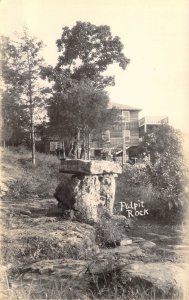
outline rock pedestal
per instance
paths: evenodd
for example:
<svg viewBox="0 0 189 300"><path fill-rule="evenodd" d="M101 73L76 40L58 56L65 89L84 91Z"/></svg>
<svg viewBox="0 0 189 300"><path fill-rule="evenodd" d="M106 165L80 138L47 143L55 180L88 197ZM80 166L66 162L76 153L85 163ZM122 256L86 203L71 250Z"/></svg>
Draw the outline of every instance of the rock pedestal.
<svg viewBox="0 0 189 300"><path fill-rule="evenodd" d="M73 209L77 218L81 220L86 221L98 222L100 216L100 212L105 208L107 212L111 215L113 214L113 209L115 197L115 177L122 172L121 166L118 163L106 161L102 161L70 160L61 161L60 172L71 174L73 174L70 181L70 185L61 182L57 188L55 194L55 198L59 201L59 206L66 210Z"/></svg>

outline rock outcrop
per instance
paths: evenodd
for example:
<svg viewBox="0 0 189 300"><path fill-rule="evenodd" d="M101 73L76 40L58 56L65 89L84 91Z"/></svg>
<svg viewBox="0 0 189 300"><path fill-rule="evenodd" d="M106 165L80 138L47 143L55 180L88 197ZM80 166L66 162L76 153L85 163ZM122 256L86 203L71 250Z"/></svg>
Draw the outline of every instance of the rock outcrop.
<svg viewBox="0 0 189 300"><path fill-rule="evenodd" d="M5 238L6 242L10 245L10 249L6 250L6 253L1 253L7 256L5 257L9 263L15 263L18 258L21 263L26 263L29 261L33 261L44 259L73 258L78 259L87 258L95 254L98 250L95 241L95 229L90 225L77 222L65 221L64 222L56 220L55 222L43 218L42 222L30 227L29 224L23 228L16 229L16 228L10 230ZM29 216L24 219L31 219Z"/></svg>
<svg viewBox="0 0 189 300"><path fill-rule="evenodd" d="M178 264L176 265L172 263L168 262L148 263L146 264L140 261L139 262L135 262L125 266L121 270L121 278L123 283L128 283L128 281L131 285L133 280L134 284L138 282L152 286L157 295L159 291L162 295L170 296L179 292L185 293L187 287L189 283L188 277L186 273L186 264ZM186 297L181 299L187 299Z"/></svg>
<svg viewBox="0 0 189 300"><path fill-rule="evenodd" d="M54 195L63 211L68 210L74 210L76 218L83 221L88 222L98 222L100 218L101 212L105 208L107 212L111 215L113 214L113 209L115 198L115 190L116 186L115 181L115 177L121 173L121 169L120 165L114 162L104 161L96 161L74 160L66 160L61 162L60 172L74 174L71 179L69 186L63 182L60 183L56 190Z"/></svg>

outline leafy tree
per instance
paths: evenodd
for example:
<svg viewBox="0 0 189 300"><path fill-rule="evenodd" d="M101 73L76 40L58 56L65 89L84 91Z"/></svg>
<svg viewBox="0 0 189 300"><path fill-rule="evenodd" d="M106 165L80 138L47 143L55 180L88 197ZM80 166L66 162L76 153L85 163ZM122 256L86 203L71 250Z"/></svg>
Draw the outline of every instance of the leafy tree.
<svg viewBox="0 0 189 300"><path fill-rule="evenodd" d="M90 23L82 22L78 22L72 28L64 27L61 38L57 40L58 50L60 53L56 67L49 66L48 68L44 68L41 73L42 78L48 78L49 81L53 82L52 91L48 112L50 120L50 124L51 130L59 134L59 136L66 138L68 137L75 138L79 136L82 131L89 134L92 130L102 128L105 123L113 119L113 115L115 115L115 111L107 112L106 110L109 98L104 90L106 86L115 84L113 76L106 76L105 72L110 64L118 63L121 68L125 69L129 61L122 52L123 46L118 36L112 37L109 26L97 26Z"/></svg>
<svg viewBox="0 0 189 300"><path fill-rule="evenodd" d="M78 22L72 28L64 27L61 38L57 40L58 51L61 53L58 60L57 69L62 71L70 77L79 81L85 78L90 79L94 87L103 88L109 85L114 85L114 78L110 76L106 76L102 73L106 71L108 66L114 63L118 63L121 68L125 69L129 61L122 52L123 46L118 36L112 37L109 26L98 26L85 22Z"/></svg>
<svg viewBox="0 0 189 300"><path fill-rule="evenodd" d="M61 138L66 142L67 154L71 151L73 152L77 150L78 144L82 140L83 147L85 147L86 141L91 133L95 130L98 132L102 130L102 125L107 126L108 122L110 123L113 119L116 113L113 109L111 113L107 111L107 107L108 97L105 91L96 89L92 86L90 82L82 81L80 83L76 82L72 83L70 87L66 89L66 93L60 95L55 93L49 101L48 114L50 121L50 130L52 134L57 135ZM75 142L75 146L73 150L73 148Z"/></svg>
<svg viewBox="0 0 189 300"><path fill-rule="evenodd" d="M40 121L41 116L41 110L44 106L44 101L45 89L42 89L39 84L39 79L41 68L43 64L43 59L40 55L40 50L42 49L43 45L41 41L37 41L35 37L30 37L26 29L23 34L16 42L7 37L1 37L2 74L5 87L5 93L3 93L3 101L6 112L9 116L9 119L4 118L4 129L11 124L11 128L14 132L14 128L21 129L21 124L25 129L30 128L30 132L32 145L32 161L35 165L35 124ZM17 117L13 116L13 111L15 107L17 112ZM26 126L24 118L24 115L28 121Z"/></svg>
<svg viewBox="0 0 189 300"><path fill-rule="evenodd" d="M168 125L161 125L150 133L147 133L144 137L139 147L140 151L149 151L151 160L151 164L147 167L147 171L149 175L150 181L154 189L154 196L164 209L162 210L167 218L170 214L170 212L174 212L178 215L182 211L185 204L185 200L183 192L184 188L185 173L184 162L182 152L182 140L180 132L179 132L172 127Z"/></svg>
<svg viewBox="0 0 189 300"><path fill-rule="evenodd" d="M10 145L18 145L27 141L28 128L28 114L22 109L21 108L19 104L12 95L9 94L8 91L2 91L2 96L1 111L2 115L1 126L1 139L3 142L6 147L6 143Z"/></svg>

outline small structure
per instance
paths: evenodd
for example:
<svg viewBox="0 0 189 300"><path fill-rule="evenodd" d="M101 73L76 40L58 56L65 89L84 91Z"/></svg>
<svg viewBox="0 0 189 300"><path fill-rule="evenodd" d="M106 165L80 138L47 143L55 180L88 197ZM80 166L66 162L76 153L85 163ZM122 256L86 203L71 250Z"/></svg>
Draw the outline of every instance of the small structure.
<svg viewBox="0 0 189 300"><path fill-rule="evenodd" d="M113 209L115 198L115 178L118 174L122 173L122 168L118 163L107 161L97 161L71 159L71 160L61 160L60 172L71 174L73 174L69 183L70 184L65 184L65 182L61 182L57 188L54 196L59 201L59 207L62 207L63 210L74 209L76 218L83 221L92 222L98 222L100 217L101 213L104 209L111 215L113 214Z"/></svg>

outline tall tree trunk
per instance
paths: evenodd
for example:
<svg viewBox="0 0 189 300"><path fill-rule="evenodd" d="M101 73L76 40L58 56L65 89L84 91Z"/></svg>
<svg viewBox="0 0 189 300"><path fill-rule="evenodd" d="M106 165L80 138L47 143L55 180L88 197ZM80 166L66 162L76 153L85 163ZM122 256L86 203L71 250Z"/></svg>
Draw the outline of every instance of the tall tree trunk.
<svg viewBox="0 0 189 300"><path fill-rule="evenodd" d="M32 150L32 164L36 165L35 164L35 136L34 119L34 105L33 101L32 92L31 71L31 67L29 55L28 50L27 51L28 66L29 76L28 88L29 100L29 106L30 114L31 132Z"/></svg>
<svg viewBox="0 0 189 300"><path fill-rule="evenodd" d="M35 164L36 162L35 155L35 130L33 121L33 117L32 116L31 127L31 134L32 148L32 164L36 165Z"/></svg>
<svg viewBox="0 0 189 300"><path fill-rule="evenodd" d="M77 158L81 157L80 156L80 128L78 128L77 133Z"/></svg>

